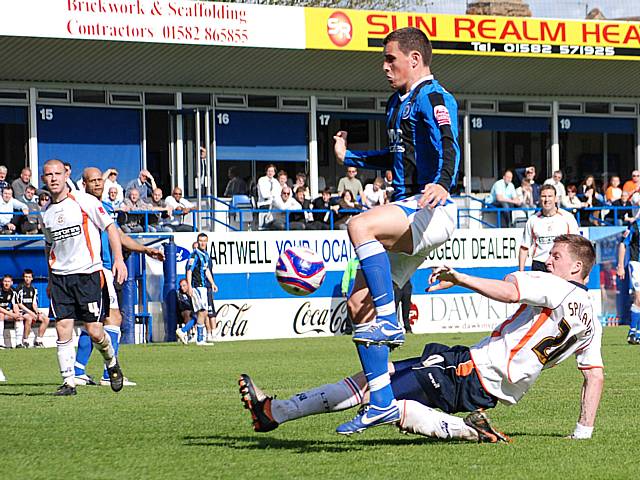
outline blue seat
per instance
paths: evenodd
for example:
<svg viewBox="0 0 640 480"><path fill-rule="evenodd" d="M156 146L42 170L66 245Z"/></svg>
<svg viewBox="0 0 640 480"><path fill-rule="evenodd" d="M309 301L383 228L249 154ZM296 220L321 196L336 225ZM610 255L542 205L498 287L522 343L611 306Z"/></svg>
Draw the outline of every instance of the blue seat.
<svg viewBox="0 0 640 480"><path fill-rule="evenodd" d="M233 212L230 216L230 221L237 229L241 226L243 230L247 230L251 228L253 220L253 214L252 210L255 208L251 197L247 195L233 195L231 202L232 209L240 211Z"/></svg>

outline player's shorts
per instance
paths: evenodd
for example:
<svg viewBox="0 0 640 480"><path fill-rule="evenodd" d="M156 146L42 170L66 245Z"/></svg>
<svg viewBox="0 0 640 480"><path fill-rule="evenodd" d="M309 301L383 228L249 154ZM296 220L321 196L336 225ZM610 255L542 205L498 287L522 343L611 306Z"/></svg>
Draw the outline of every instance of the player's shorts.
<svg viewBox="0 0 640 480"><path fill-rule="evenodd" d="M486 392L482 386L469 352L469 348L465 346L455 346L451 347L435 343L426 344L422 356L392 363L395 371L391 378L391 386L397 400L414 400L427 406L439 409L447 413L466 412L473 411L480 408L493 408L497 403L497 399Z"/></svg>
<svg viewBox="0 0 640 480"><path fill-rule="evenodd" d="M207 287L192 287L193 292L192 297L193 311L196 312L207 310L208 312L208 302Z"/></svg>
<svg viewBox="0 0 640 480"><path fill-rule="evenodd" d="M216 317L216 310L214 304L214 300L213 289L211 288L207 288L207 295L208 305L207 312L209 317Z"/></svg>
<svg viewBox="0 0 640 480"><path fill-rule="evenodd" d="M402 209L409 219L412 232L413 244L413 251L411 255L397 252L389 252L393 281L398 285L403 286L410 278L424 261L429 252L440 246L449 239L455 229L457 220L457 206L450 198L445 205L434 208L419 208L418 201L422 195L417 195L410 198L392 203Z"/></svg>
<svg viewBox="0 0 640 480"><path fill-rule="evenodd" d="M104 318L103 297L104 276L101 271L88 274L81 274L59 275L51 273L49 280L51 299L51 312L55 320L72 319L88 323L100 321Z"/></svg>
<svg viewBox="0 0 640 480"><path fill-rule="evenodd" d="M629 261L629 270L630 282L634 291L640 291L640 262L636 261Z"/></svg>
<svg viewBox="0 0 640 480"><path fill-rule="evenodd" d="M107 294L108 302L109 309L119 309L119 305L118 296L115 287L115 280L112 271L103 267L103 273L105 281L104 290L105 288Z"/></svg>

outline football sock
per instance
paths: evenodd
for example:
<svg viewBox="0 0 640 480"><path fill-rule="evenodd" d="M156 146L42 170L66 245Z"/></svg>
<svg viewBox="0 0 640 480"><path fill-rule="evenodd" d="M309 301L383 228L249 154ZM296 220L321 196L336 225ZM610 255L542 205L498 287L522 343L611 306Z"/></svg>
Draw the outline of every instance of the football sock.
<svg viewBox="0 0 640 480"><path fill-rule="evenodd" d="M23 340L24 332L24 322L22 321L17 321L17 319L14 323L15 333L15 337L16 345L22 344Z"/></svg>
<svg viewBox="0 0 640 480"><path fill-rule="evenodd" d="M196 322L195 318L192 317L189 321L189 322L184 325L181 329L182 332L187 333L192 329Z"/></svg>
<svg viewBox="0 0 640 480"><path fill-rule="evenodd" d="M201 342L205 340L204 334L205 328L205 326L200 324L197 324L196 328L197 332L197 336L196 338L197 342Z"/></svg>
<svg viewBox="0 0 640 480"><path fill-rule="evenodd" d="M106 325L104 328L105 332L109 335L114 351L115 356L118 357L119 343L121 336L121 330L119 326L111 325ZM109 378L107 370L106 371L106 367L103 372L103 379L107 379Z"/></svg>
<svg viewBox="0 0 640 480"><path fill-rule="evenodd" d="M640 322L640 308L634 304L631 307L631 318L629 335L632 336L639 334Z"/></svg>
<svg viewBox="0 0 640 480"><path fill-rule="evenodd" d="M324 385L292 396L287 400L280 400L274 399L271 403L271 414L276 422L281 423L303 417L323 413L335 412L350 408L360 404L364 395L364 391L350 378L346 378L336 383Z"/></svg>
<svg viewBox="0 0 640 480"><path fill-rule="evenodd" d="M370 405L383 409L387 408L395 404L395 398L390 383L390 376L388 371L389 349L386 345L377 345L373 344L366 346L363 344L358 344L357 349L363 369L369 385L370 395Z"/></svg>
<svg viewBox="0 0 640 480"><path fill-rule="evenodd" d="M116 364L116 359L114 349L111 340L110 336L105 332L103 332L103 336L100 341L94 342L96 349L100 352L103 357L107 368L111 367Z"/></svg>
<svg viewBox="0 0 640 480"><path fill-rule="evenodd" d="M394 299L394 294L390 263L388 255L381 243L376 240L371 240L356 247L355 251L360 261L361 269L364 276L376 309L378 319L389 321L395 325L398 325Z"/></svg>
<svg viewBox="0 0 640 480"><path fill-rule="evenodd" d="M420 435L442 439L460 439L472 441L478 441L478 436L476 431L465 424L462 418L451 415L435 410L413 400L403 400L398 402L401 415L399 426L401 430Z"/></svg>
<svg viewBox="0 0 640 480"><path fill-rule="evenodd" d="M57 341L57 353L60 370L63 380L63 382L70 386L75 387L74 375L75 351L72 338L70 340L63 342Z"/></svg>
<svg viewBox="0 0 640 480"><path fill-rule="evenodd" d="M86 371L86 365L87 365L93 349L93 343L89 335L85 329L82 329L80 336L78 340L78 347L76 356L75 361L75 376L85 375Z"/></svg>

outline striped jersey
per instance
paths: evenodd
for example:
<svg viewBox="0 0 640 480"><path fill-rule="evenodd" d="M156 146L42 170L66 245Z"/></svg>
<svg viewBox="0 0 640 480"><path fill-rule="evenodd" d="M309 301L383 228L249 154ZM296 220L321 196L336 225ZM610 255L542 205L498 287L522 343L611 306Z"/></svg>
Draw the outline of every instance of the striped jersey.
<svg viewBox="0 0 640 480"><path fill-rule="evenodd" d="M603 368L601 349L602 326L595 317L590 297L585 286L578 283L564 280L550 273L531 271L513 273L519 293L521 305L513 315L501 324L488 336L470 348L471 356L484 389L503 403L516 404L532 385L543 369L551 368L575 353L579 369Z"/></svg>
<svg viewBox="0 0 640 480"><path fill-rule="evenodd" d="M528 219L524 231L521 246L522 247L530 250L532 259L536 261L545 262L547 259L556 237L563 234L579 234L579 227L573 215L567 211L562 209L557 209L556 213L550 216L546 216L539 212Z"/></svg>
<svg viewBox="0 0 640 480"><path fill-rule="evenodd" d="M415 83L411 90L403 95L396 91L387 101L386 122L389 146L383 150L369 151L346 151L344 165L380 170L390 169L393 173L392 187L394 188L393 201L401 200L421 192L425 185L432 183L439 184L449 192L456 184L460 158L460 153L457 141L458 133L458 122L457 103L454 97L430 75Z"/></svg>
<svg viewBox="0 0 640 480"><path fill-rule="evenodd" d="M36 310L38 302L37 301L37 289L32 285L29 287L23 284L17 291L17 303L21 304L34 311Z"/></svg>
<svg viewBox="0 0 640 480"><path fill-rule="evenodd" d="M196 248L191 254L187 264L187 268L192 271L192 288L202 287L206 288L208 284L206 276L206 271L211 268L211 259L207 252Z"/></svg>
<svg viewBox="0 0 640 480"><path fill-rule="evenodd" d="M637 221L630 224L627 231L625 233L622 241L625 245L628 251L628 257L629 261L640 261L640 222Z"/></svg>
<svg viewBox="0 0 640 480"><path fill-rule="evenodd" d="M88 194L76 191L67 195L62 201L56 203L50 202L43 214L44 232L47 245L50 249L48 261L52 273L59 275L80 274L92 273L102 269L101 252L101 237L100 233L114 222L99 200Z"/></svg>

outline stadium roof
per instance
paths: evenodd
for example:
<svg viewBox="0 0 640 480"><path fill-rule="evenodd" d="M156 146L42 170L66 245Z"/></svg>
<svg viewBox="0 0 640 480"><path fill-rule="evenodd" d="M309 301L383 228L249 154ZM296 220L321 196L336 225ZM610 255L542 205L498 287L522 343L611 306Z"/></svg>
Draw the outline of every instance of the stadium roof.
<svg viewBox="0 0 640 480"><path fill-rule="evenodd" d="M14 37L0 37L0 50L4 53L0 81L11 82L152 86L165 87L196 87L235 90L243 89L290 90L305 92L355 92L387 94L388 90L381 68L381 54L374 52L273 49L115 42ZM433 68L435 74L450 90L460 94L562 97L597 97L640 98L640 84L637 80L638 62L622 60L603 60L446 55L436 55Z"/></svg>

